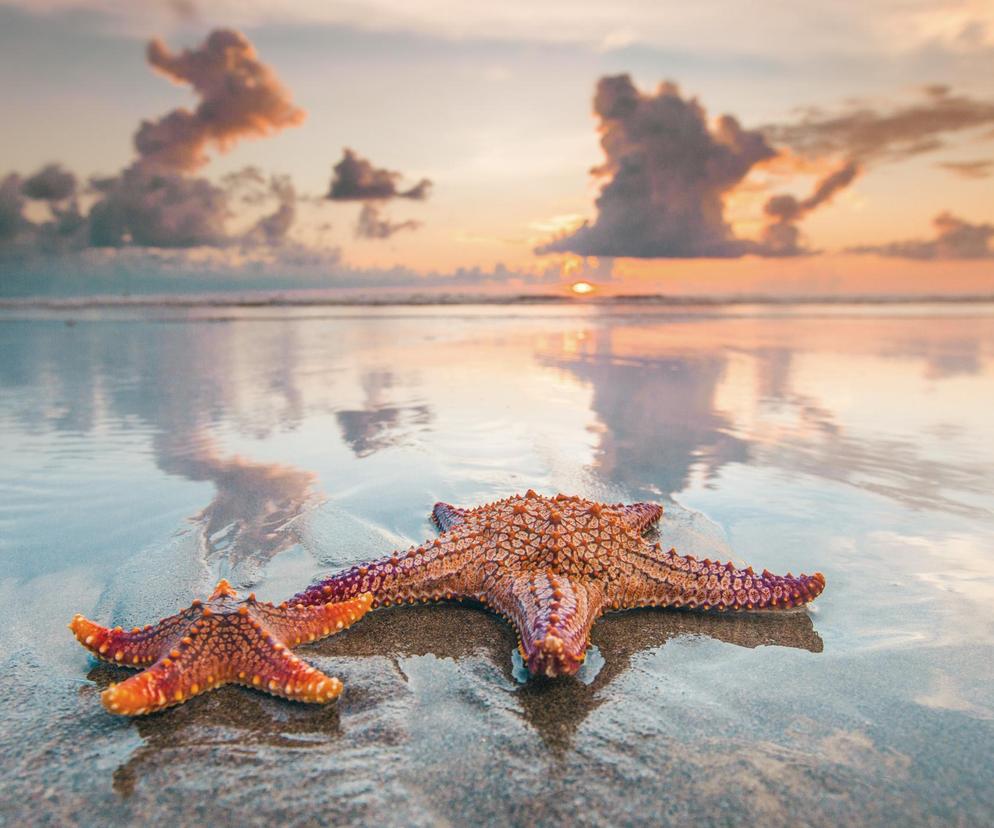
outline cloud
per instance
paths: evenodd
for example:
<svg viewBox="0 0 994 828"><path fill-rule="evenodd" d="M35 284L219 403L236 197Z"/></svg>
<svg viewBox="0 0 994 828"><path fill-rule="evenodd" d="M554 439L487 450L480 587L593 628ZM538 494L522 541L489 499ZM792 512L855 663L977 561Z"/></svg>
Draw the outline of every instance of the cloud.
<svg viewBox="0 0 994 828"><path fill-rule="evenodd" d="M0 183L0 243L9 242L17 238L21 232L31 225L23 214L25 199L22 192L23 183L21 177L15 174L8 174Z"/></svg>
<svg viewBox="0 0 994 828"><path fill-rule="evenodd" d="M262 217L247 234L247 240L274 246L284 243L296 217L296 191L288 176L273 176L270 181L269 192L278 201L275 211Z"/></svg>
<svg viewBox="0 0 994 828"><path fill-rule="evenodd" d="M150 66L174 82L192 86L200 100L194 111L179 107L156 121L143 121L134 137L134 144L142 167L172 171L191 171L208 163L207 148L213 145L223 152L240 138L266 136L303 122L305 112L295 105L273 71L259 60L252 44L242 33L228 29L217 29L197 48L174 53L159 39L153 39L147 46L147 59Z"/></svg>
<svg viewBox="0 0 994 828"><path fill-rule="evenodd" d="M835 194L849 185L861 171L857 162L849 161L840 168L829 174L818 182L813 192L808 198L800 200L789 194L776 195L767 200L764 211L769 221L763 230L762 241L766 255L796 255L806 252L800 244L800 232L796 223L814 210L830 201Z"/></svg>
<svg viewBox="0 0 994 828"><path fill-rule="evenodd" d="M412 220L394 223L382 216L380 208L376 204L367 203L362 206L356 227L355 234L358 238L375 239L385 239L402 230L414 230L421 226L420 222Z"/></svg>
<svg viewBox="0 0 994 828"><path fill-rule="evenodd" d="M653 94L638 91L628 74L600 79L593 102L606 161L592 172L606 180L596 201L597 218L535 249L537 253L570 252L584 256L651 258L682 258L803 255L815 252L803 245L798 223L854 181L861 171L887 161L908 158L943 147L948 135L994 125L994 101L971 98L937 84L923 88L919 101L883 108L860 102L834 113L809 108L798 121L749 131L727 114L711 124L697 99L683 97L675 84L665 81ZM769 198L764 207L766 222L756 240L737 237L725 217L725 198L745 185L749 172L775 158L799 169L823 168L835 161L835 168L819 180L809 198L780 193ZM936 242L909 242L874 249L920 251L919 258L948 257L972 250L969 231L945 218ZM994 161L947 162L940 166L964 177L981 178L994 172Z"/></svg>
<svg viewBox="0 0 994 828"><path fill-rule="evenodd" d="M382 215L382 203L394 199L427 200L433 183L425 177L408 189L401 189L398 185L403 176L399 172L377 167L350 148L344 148L342 159L333 167L333 175L326 198L333 201L364 201L356 226L355 235L360 238L373 239L385 239L402 230L413 230L421 227L421 222L411 220L400 222L392 222Z"/></svg>
<svg viewBox="0 0 994 828"><path fill-rule="evenodd" d="M972 160L974 161L951 162L940 162L935 165L958 176L969 179L981 179L989 177L994 173L994 161L988 160Z"/></svg>
<svg viewBox="0 0 994 828"><path fill-rule="evenodd" d="M74 198L67 204L63 204L69 197L65 194L75 190L75 177L70 188L65 178L42 175L50 168L46 168L25 181L18 174L8 174L0 183L0 252L7 249L53 252L74 244L85 221ZM28 219L24 210L29 199L48 202L49 219L37 223ZM32 197L26 196L28 192L35 193Z"/></svg>
<svg viewBox="0 0 994 828"><path fill-rule="evenodd" d="M867 253L918 260L977 260L994 258L991 242L994 237L994 224L986 223L973 224L944 211L933 219L936 235L934 239L901 241L885 244L850 248L849 253Z"/></svg>
<svg viewBox="0 0 994 828"><path fill-rule="evenodd" d="M24 181L22 187L23 194L29 198L51 202L61 201L75 195L77 183L75 175L58 164L48 164Z"/></svg>
<svg viewBox="0 0 994 828"><path fill-rule="evenodd" d="M155 69L178 83L190 83L201 98L194 112L179 108L154 121L143 121L134 136L138 158L118 174L91 179L88 193L97 195L85 216L78 207L76 175L57 164L49 164L27 179L9 175L0 186L0 245L19 254L111 247L182 248L283 245L296 217L296 193L289 178L274 176L269 181L254 167L225 177L221 186L187 173L206 162L208 145L225 152L240 138L271 134L303 120L303 111L295 107L272 71L259 61L251 43L239 32L223 29L213 31L200 47L173 54L157 39L148 44L148 61ZM228 223L234 217L233 194L238 193L244 202L259 205L276 200L275 211L259 218L247 232L229 232ZM35 223L24 215L25 198L47 202L51 220Z"/></svg>
<svg viewBox="0 0 994 828"><path fill-rule="evenodd" d="M117 176L93 181L92 185L102 195L89 212L89 245L96 247L118 247L132 245L149 247L180 248L204 245L219 246L229 242L226 224L229 212L226 192L205 179L150 172L140 165L133 165Z"/></svg>
<svg viewBox="0 0 994 828"><path fill-rule="evenodd" d="M763 129L770 140L787 146L803 156L810 158L838 155L865 163L907 158L945 147L945 135L994 124L994 102L954 94L945 85L933 85L923 89L923 98L916 102L882 109L862 102L830 114L820 109L809 109L798 122L768 126Z"/></svg>
<svg viewBox="0 0 994 828"><path fill-rule="evenodd" d="M425 200L430 193L432 182L425 177L408 190L398 190L398 183L402 177L401 173L377 167L350 148L345 148L342 159L333 167L333 175L327 198L336 201L354 201L387 200L395 198L403 198L417 200Z"/></svg>
<svg viewBox="0 0 994 828"><path fill-rule="evenodd" d="M725 114L711 128L705 112L696 99L683 99L677 86L665 81L652 95L640 92L627 74L600 79L593 102L606 161L592 172L607 179L596 201L597 220L537 249L537 253L571 252L586 256L621 256L642 258L707 257L738 256L750 251L754 243L736 238L725 218L723 200L757 164L777 155L762 133L743 129L735 118Z"/></svg>

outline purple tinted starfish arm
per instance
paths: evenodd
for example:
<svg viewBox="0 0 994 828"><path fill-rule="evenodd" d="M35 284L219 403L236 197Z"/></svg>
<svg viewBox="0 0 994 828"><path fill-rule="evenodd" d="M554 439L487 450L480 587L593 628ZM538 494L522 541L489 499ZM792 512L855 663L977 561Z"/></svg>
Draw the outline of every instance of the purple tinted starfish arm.
<svg viewBox="0 0 994 828"><path fill-rule="evenodd" d="M621 521L633 531L639 534L645 533L649 526L657 522L663 516L663 508L656 503L644 502L621 506L618 513Z"/></svg>
<svg viewBox="0 0 994 828"><path fill-rule="evenodd" d="M349 568L311 586L288 600L289 606L341 601L368 592L373 595L373 608L395 604L452 599L479 599L483 590L484 574L479 565L480 532L461 528L428 542L371 562Z"/></svg>
<svg viewBox="0 0 994 828"><path fill-rule="evenodd" d="M575 673L584 660L592 626L602 612L603 596L599 586L591 581L586 583L550 572L535 572L527 578L506 579L489 591L487 598L488 605L509 620L517 634L522 656L531 674L551 677Z"/></svg>
<svg viewBox="0 0 994 828"><path fill-rule="evenodd" d="M434 505L431 516L433 522L441 532L445 532L465 522L469 511L465 509L443 502L439 502Z"/></svg>
<svg viewBox="0 0 994 828"><path fill-rule="evenodd" d="M751 567L737 568L733 564L679 555L673 548L664 552L660 544L651 545L644 541L642 548L629 554L619 567L607 590L607 603L613 609L654 606L710 610L757 610L788 609L805 604L815 599L824 589L825 579L822 573L779 576L766 570L757 575Z"/></svg>

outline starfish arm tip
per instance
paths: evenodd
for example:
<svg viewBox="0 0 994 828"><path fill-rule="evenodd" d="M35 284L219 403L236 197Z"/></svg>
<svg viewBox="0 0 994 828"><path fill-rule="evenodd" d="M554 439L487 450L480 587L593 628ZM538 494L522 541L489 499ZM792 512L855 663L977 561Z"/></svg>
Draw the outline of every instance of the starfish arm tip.
<svg viewBox="0 0 994 828"><path fill-rule="evenodd" d="M76 639L82 646L96 656L102 658L106 657L110 648L110 642L114 631L102 626L88 619L81 614L76 614L68 625Z"/></svg>

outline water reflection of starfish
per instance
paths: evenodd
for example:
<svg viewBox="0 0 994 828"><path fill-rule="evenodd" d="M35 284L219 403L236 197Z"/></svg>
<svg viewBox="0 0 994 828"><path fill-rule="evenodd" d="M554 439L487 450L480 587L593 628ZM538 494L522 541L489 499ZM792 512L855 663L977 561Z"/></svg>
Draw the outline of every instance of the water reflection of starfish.
<svg viewBox="0 0 994 828"><path fill-rule="evenodd" d="M568 750L579 728L592 712L613 697L603 690L626 670L634 657L682 636L699 636L746 648L769 645L821 652L823 644L807 613L719 614L637 611L609 616L595 627L592 638L606 662L590 684L573 681L535 681L515 686L507 653L514 643L511 633L496 617L488 617L467 606L420 606L376 612L343 636L334 636L314 646L313 652L325 658L385 660L431 655L461 661L482 654L503 671L506 681L491 688L487 704L509 692L518 703L521 717L556 754ZM269 749L288 750L323 749L341 737L338 707L334 705L306 714L264 696L231 690L211 694L198 705L174 710L168 718L144 717L136 722L143 744L113 773L114 790L127 798L141 777L159 767L170 766L170 774L183 773L175 757L207 754L219 773L238 773L247 756L262 757ZM113 667L100 664L87 676L103 689L119 678ZM401 738L396 732L381 732L382 722L377 724L377 738ZM374 702L362 696L351 705L364 708ZM351 731L358 727L353 716ZM385 699L390 690L381 687Z"/></svg>
<svg viewBox="0 0 994 828"><path fill-rule="evenodd" d="M532 492L468 510L437 503L432 516L443 534L433 542L339 573L290 598L290 606L344 600L365 592L373 594L373 606L445 599L471 599L486 605L510 621L517 632L521 652L530 673L552 677L577 672L585 657L592 625L605 611L654 606L723 611L787 609L807 603L819 595L826 584L823 575L779 576L681 555L645 540L642 533L661 517L662 508L650 503L610 506L562 494L550 499Z"/></svg>
<svg viewBox="0 0 994 828"><path fill-rule="evenodd" d="M602 691L628 668L634 656L686 635L707 638L740 647L781 646L819 653L824 645L809 616L805 612L734 614L676 612L664 613L638 610L609 616L593 629L592 640L605 660L603 666L590 681L530 681L513 689L523 717L552 749L568 748L577 729L589 715L611 696ZM344 636L328 639L316 648L320 655L350 659L388 657L392 659L430 654L446 658L462 659L483 653L502 670L513 687L512 664L507 655L514 638L499 621L474 623L472 608L422 606L374 613Z"/></svg>

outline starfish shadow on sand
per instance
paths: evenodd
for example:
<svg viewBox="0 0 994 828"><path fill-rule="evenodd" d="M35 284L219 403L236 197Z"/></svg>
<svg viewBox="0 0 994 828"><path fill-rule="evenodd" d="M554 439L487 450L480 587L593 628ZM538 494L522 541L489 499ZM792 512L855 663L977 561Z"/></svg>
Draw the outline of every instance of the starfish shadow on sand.
<svg viewBox="0 0 994 828"><path fill-rule="evenodd" d="M605 663L587 682L575 677L548 679L533 677L521 684L515 677L513 656L517 648L513 631L494 614L479 612L470 602L445 606L429 605L382 610L367 616L362 623L341 635L321 642L314 650L322 655L354 659L389 655L396 664L400 658L430 654L458 660L482 653L505 674L523 717L550 749L557 753L569 750L576 732L588 715L608 700L603 690L628 669L634 656L683 636L699 636L746 648L773 645L820 653L824 645L807 611L727 614L645 609L605 616L592 630L592 644L597 647Z"/></svg>
<svg viewBox="0 0 994 828"><path fill-rule="evenodd" d="M820 653L824 645L807 612L721 614L649 609L609 615L594 627L592 641L604 659L603 667L586 683L575 676L552 679L533 678L522 684L516 682L512 657L516 649L514 633L500 618L467 602L385 609L367 616L361 624L299 652L301 656L333 657L348 662L388 660L403 680L402 658L430 655L457 661L483 656L502 672L507 682L495 684L493 693L511 693L522 718L536 733L555 759L564 757L572 747L577 731L589 715L611 698L606 688L629 669L634 656L684 636L704 637L741 647L782 646ZM361 677L354 676L338 704L324 707L307 706L229 686L158 715L130 719L144 742L114 773L114 789L124 798L131 794L144 769L168 765L193 752L215 755L218 747L238 747L235 763L242 761L247 750L263 751L326 748L343 736L342 721L373 705L384 689L366 688ZM87 675L101 689L120 679L121 669L100 663Z"/></svg>
<svg viewBox="0 0 994 828"><path fill-rule="evenodd" d="M154 715L127 719L126 724L135 727L143 742L113 773L113 788L123 799L132 795L143 771L155 767L170 767L170 776L202 773L204 764L241 764L249 753L271 750L321 749L341 737L340 711L337 705L316 706L291 703L278 698L251 692L243 692L235 686L227 686L197 698L196 703L178 706L165 715ZM86 676L102 691L121 678L121 668L98 663ZM203 758L201 762L190 760L198 754ZM85 688L84 692L91 695L94 688Z"/></svg>

